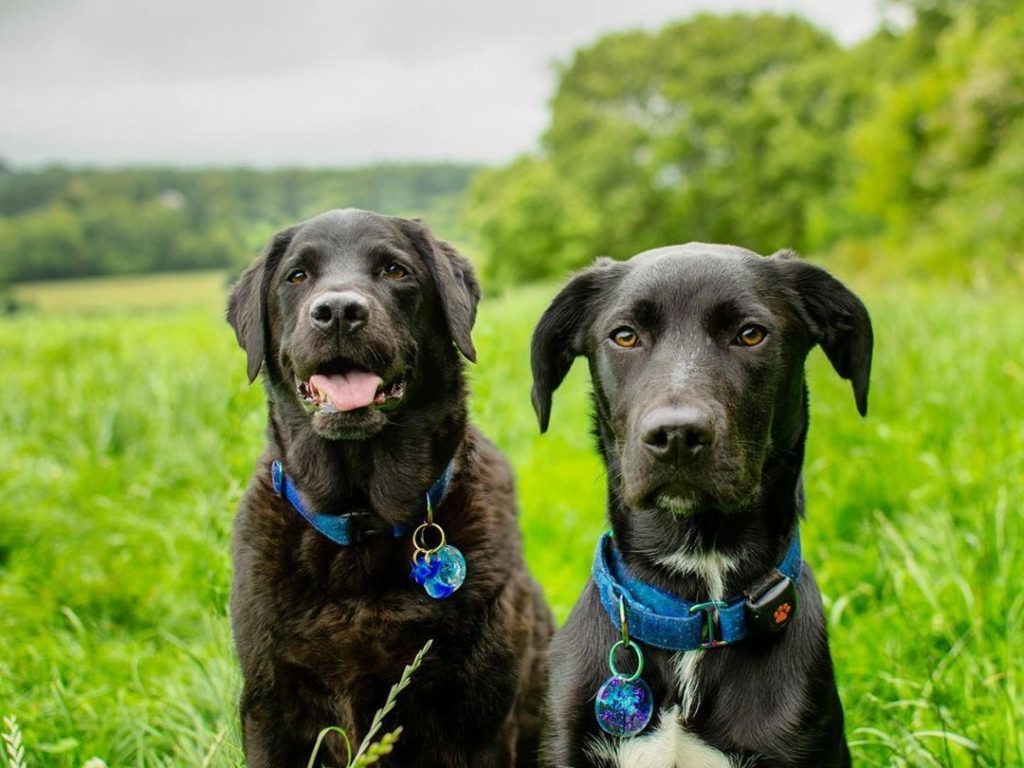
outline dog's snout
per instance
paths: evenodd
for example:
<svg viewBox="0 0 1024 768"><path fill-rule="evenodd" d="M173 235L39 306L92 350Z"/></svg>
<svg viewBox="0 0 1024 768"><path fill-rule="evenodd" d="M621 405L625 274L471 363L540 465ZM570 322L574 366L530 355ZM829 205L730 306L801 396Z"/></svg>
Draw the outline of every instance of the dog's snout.
<svg viewBox="0 0 1024 768"><path fill-rule="evenodd" d="M310 306L309 317L313 327L323 332L340 331L344 333L350 333L364 326L369 316L369 305L365 297L352 291L322 293Z"/></svg>
<svg viewBox="0 0 1024 768"><path fill-rule="evenodd" d="M640 426L640 435L644 446L650 454L660 461L678 463L694 458L706 450L714 441L714 427L712 414L707 409L697 406L663 407L652 410L643 419Z"/></svg>

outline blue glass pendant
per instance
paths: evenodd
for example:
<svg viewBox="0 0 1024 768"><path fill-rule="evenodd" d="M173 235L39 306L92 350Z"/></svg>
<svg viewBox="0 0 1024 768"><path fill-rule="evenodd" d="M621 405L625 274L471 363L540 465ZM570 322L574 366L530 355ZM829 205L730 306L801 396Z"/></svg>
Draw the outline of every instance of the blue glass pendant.
<svg viewBox="0 0 1024 768"><path fill-rule="evenodd" d="M418 526L413 532L412 539L414 550L412 558L413 566L409 576L417 583L421 585L432 599L442 599L447 598L460 588L465 581L467 570L465 557L457 547L446 543L445 531L433 521L433 505L429 493L426 497L427 516L426 521Z"/></svg>
<svg viewBox="0 0 1024 768"><path fill-rule="evenodd" d="M460 588L466 577L466 561L460 550L454 546L446 544L434 552L417 552L409 577L418 584L422 585L429 596L436 599L442 599L448 597Z"/></svg>
<svg viewBox="0 0 1024 768"><path fill-rule="evenodd" d="M644 680L638 677L634 679L621 675L613 675L607 679L598 691L595 702L595 713L597 721L602 730L615 737L632 737L643 731L651 719L654 709L652 692Z"/></svg>
<svg viewBox="0 0 1024 768"><path fill-rule="evenodd" d="M430 557L437 565L433 572L423 583L426 593L436 599L442 599L449 596L459 589L466 579L466 561L460 550L452 545L447 544Z"/></svg>

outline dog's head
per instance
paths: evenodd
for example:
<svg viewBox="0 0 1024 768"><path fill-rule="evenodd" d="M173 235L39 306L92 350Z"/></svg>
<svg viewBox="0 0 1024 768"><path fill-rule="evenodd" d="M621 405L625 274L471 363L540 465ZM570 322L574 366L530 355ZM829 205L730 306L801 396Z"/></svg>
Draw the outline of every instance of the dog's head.
<svg viewBox="0 0 1024 768"><path fill-rule="evenodd" d="M821 346L839 375L851 381L858 410L866 412L873 334L868 313L859 299L825 271L782 252L768 259L737 247L691 243L645 252L624 263L604 259L576 275L558 294L537 325L532 344L533 400L542 431L547 428L553 395L577 356L587 356L593 381L596 417L602 451L627 507L682 515L743 510L758 504L763 491L765 464L772 451L781 462L798 458L806 426L804 359L815 343Z"/></svg>
<svg viewBox="0 0 1024 768"><path fill-rule="evenodd" d="M421 222L350 209L328 212L275 234L260 258L239 279L229 299L228 318L247 357L250 382L264 368L274 404L297 414L304 411L316 435L333 440L365 439L379 432L393 415L418 400L422 402L444 369L451 369L456 347L468 360L476 360L470 335L481 290L469 263L448 244L437 240Z"/></svg>

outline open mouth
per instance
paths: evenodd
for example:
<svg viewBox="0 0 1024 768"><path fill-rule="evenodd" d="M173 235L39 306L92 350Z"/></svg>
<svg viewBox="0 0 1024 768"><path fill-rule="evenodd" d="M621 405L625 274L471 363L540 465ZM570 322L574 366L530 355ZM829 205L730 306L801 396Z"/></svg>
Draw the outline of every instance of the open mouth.
<svg viewBox="0 0 1024 768"><path fill-rule="evenodd" d="M313 374L308 380L296 379L296 388L301 403L308 413L346 413L369 409L382 409L399 402L405 395L405 380L399 379L386 383L378 374L360 368L349 368L343 371Z"/></svg>

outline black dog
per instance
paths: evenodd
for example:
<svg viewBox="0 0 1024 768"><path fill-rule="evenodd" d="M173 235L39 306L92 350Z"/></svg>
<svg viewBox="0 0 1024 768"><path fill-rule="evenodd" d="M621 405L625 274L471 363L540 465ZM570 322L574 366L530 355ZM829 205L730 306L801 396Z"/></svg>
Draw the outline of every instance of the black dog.
<svg viewBox="0 0 1024 768"><path fill-rule="evenodd" d="M269 408L268 445L239 508L234 531L233 629L244 678L241 708L246 756L249 766L305 767L320 729L340 725L357 745L406 664L430 637L434 648L385 723L385 730L404 727L393 753L381 766L506 766L535 764L551 618L538 588L524 566L510 471L499 451L468 423L462 358L476 358L471 336L480 289L468 262L418 222L352 210L329 212L279 233L233 289L227 316L247 354L250 381L263 369ZM439 553L417 557L422 585L410 579L415 543L425 550L439 545L440 529L414 531L426 518L429 496L435 522L465 558L465 583L458 588L459 567L438 571ZM331 735L317 760L345 764L342 742Z"/></svg>
<svg viewBox="0 0 1024 768"><path fill-rule="evenodd" d="M849 765L841 705L835 684L820 596L809 568L801 565L797 527L804 510L801 469L809 418L803 360L818 343L840 376L851 380L859 413L866 412L873 338L869 317L861 301L829 274L784 252L768 258L731 246L691 244L651 250L623 263L602 260L573 278L542 316L533 338L534 405L543 431L548 425L552 396L577 356L587 356L591 372L597 437L608 475L608 511L614 538L602 541L592 578L553 645L542 763L546 766L627 766L638 768ZM620 610L627 615L627 632L647 661L642 675L651 693L621 680L616 683L637 710L653 704L653 717L645 727L642 712L632 721L603 693L601 727L595 713L595 694L610 676L609 649L621 636ZM634 653L615 652L620 676L633 672ZM631 732L639 735L617 739L603 732Z"/></svg>

